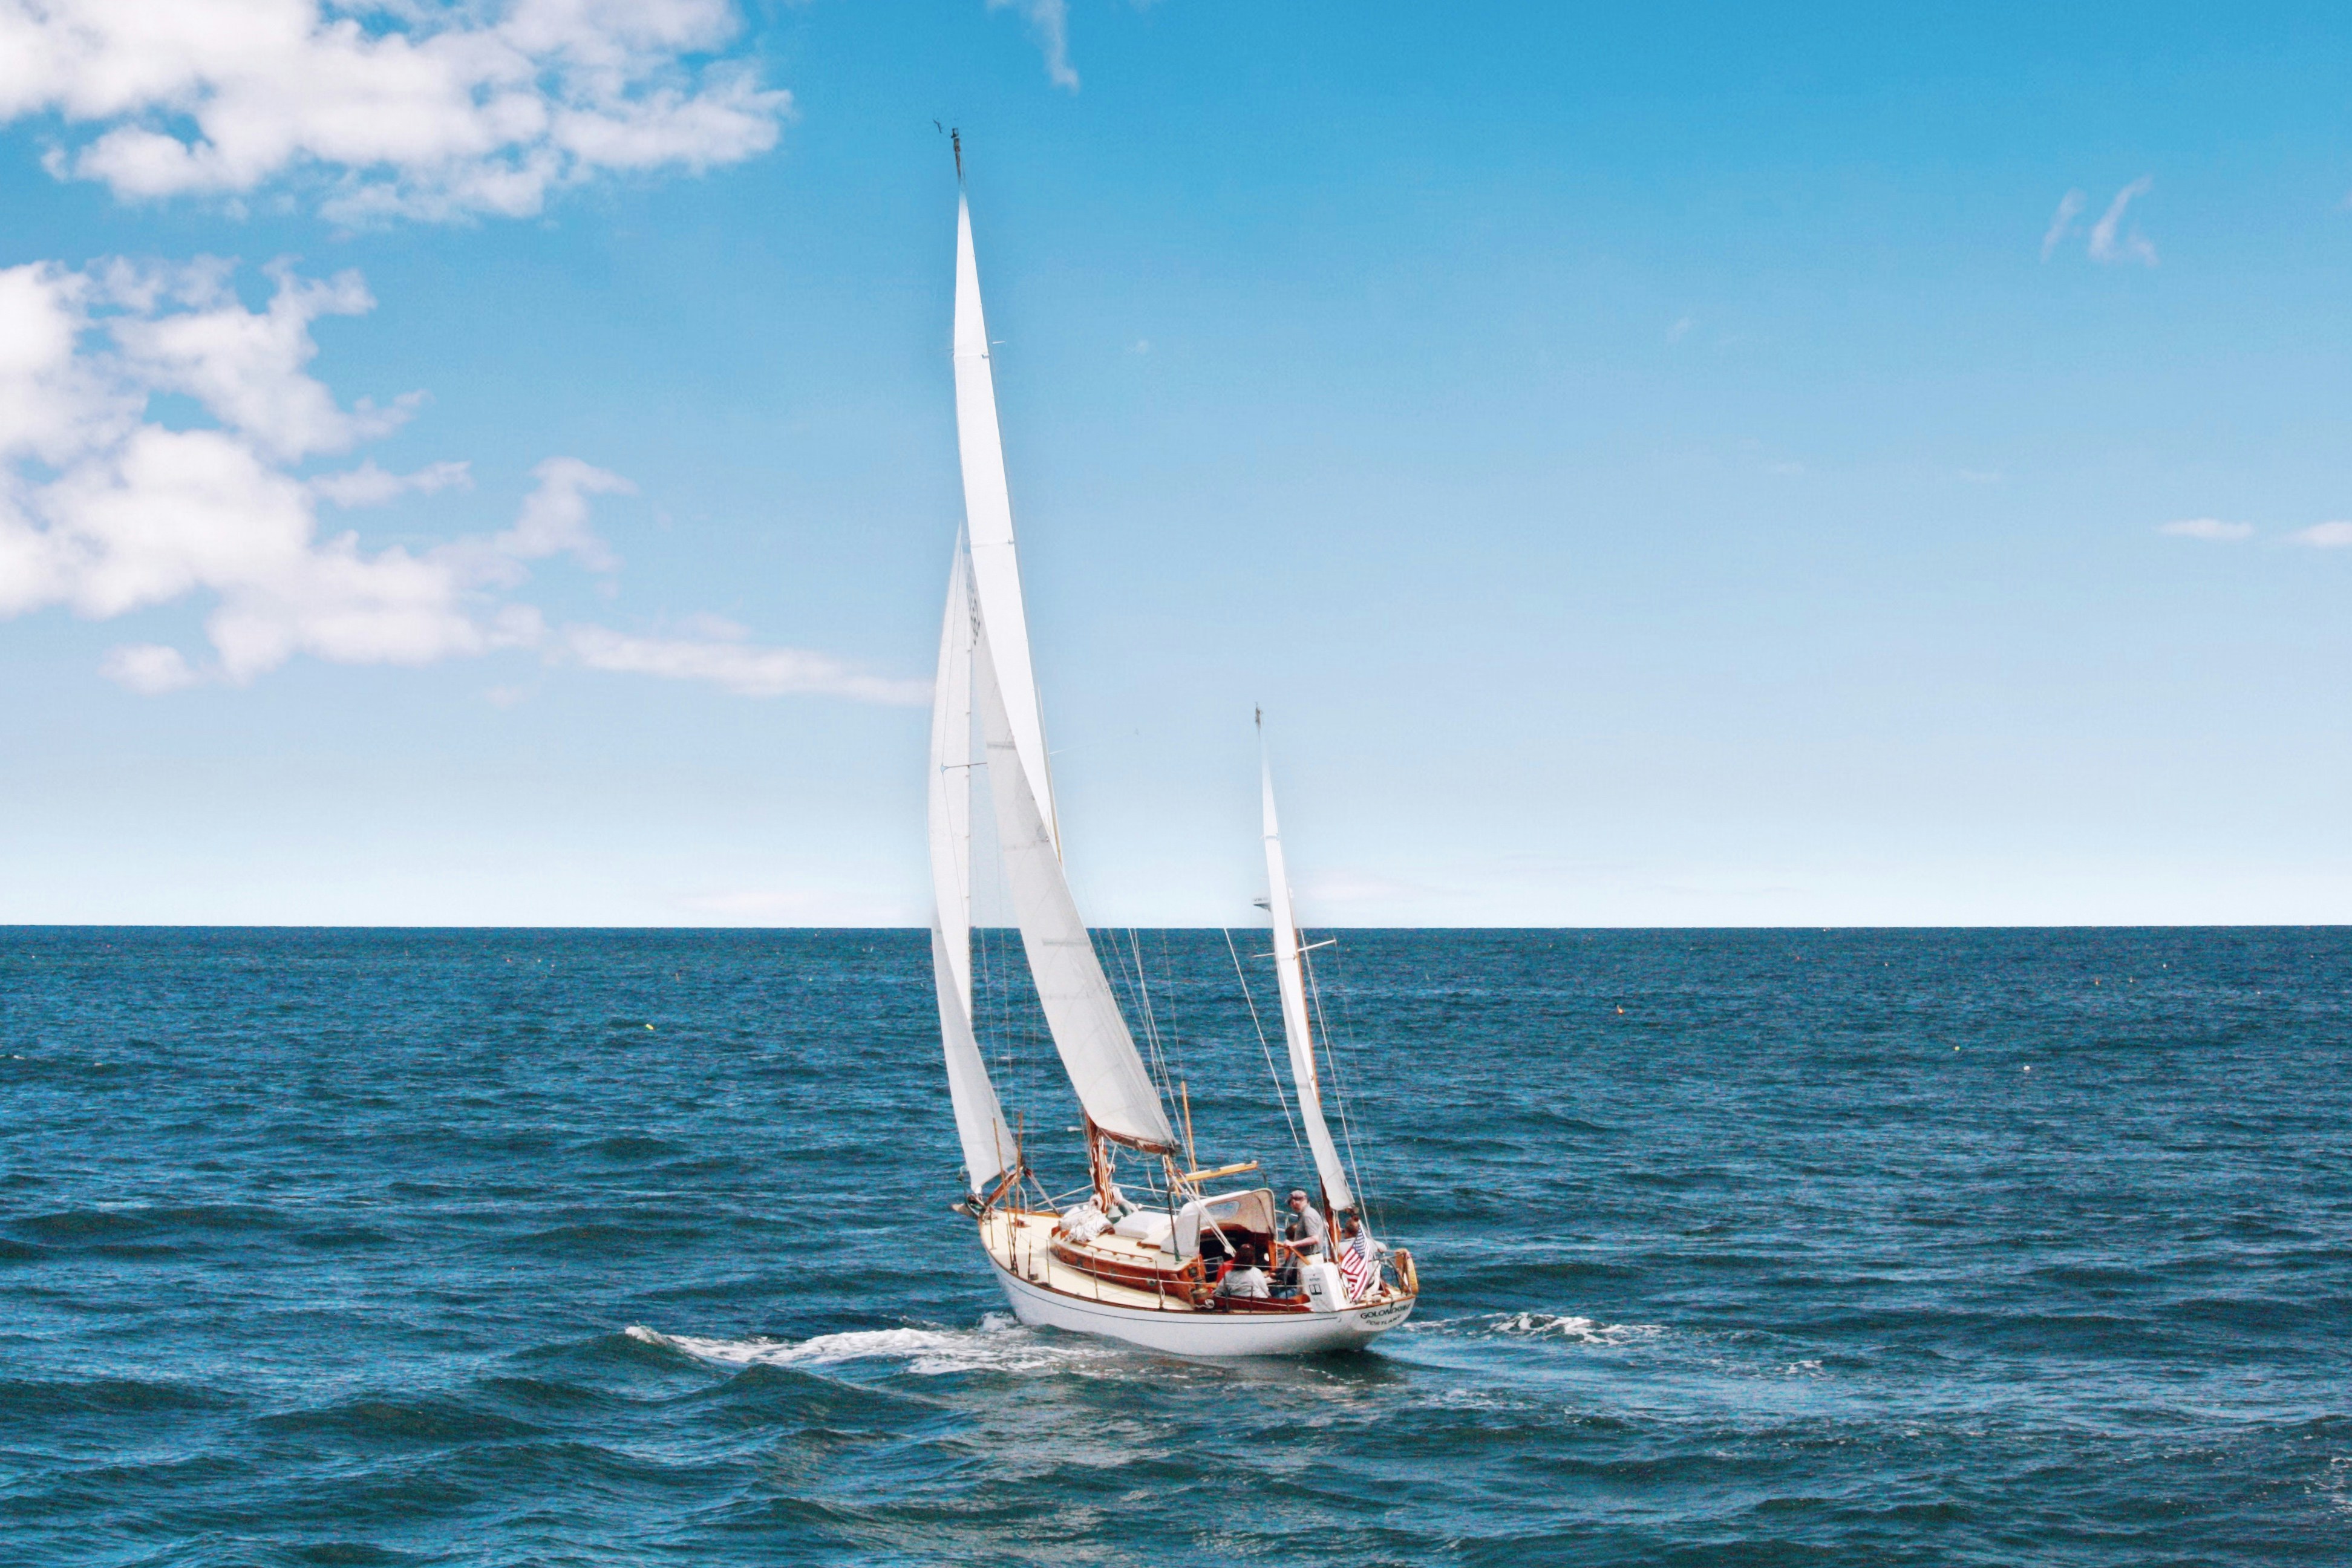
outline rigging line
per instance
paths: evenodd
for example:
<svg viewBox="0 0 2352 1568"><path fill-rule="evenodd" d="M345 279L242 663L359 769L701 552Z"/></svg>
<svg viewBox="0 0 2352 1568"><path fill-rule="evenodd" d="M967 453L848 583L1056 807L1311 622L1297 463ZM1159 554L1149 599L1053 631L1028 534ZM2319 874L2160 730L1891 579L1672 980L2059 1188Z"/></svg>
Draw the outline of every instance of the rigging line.
<svg viewBox="0 0 2352 1568"><path fill-rule="evenodd" d="M1128 928L1128 939L1134 961L1137 990L1140 1002L1140 1008L1155 1060L1160 1070L1162 1094L1172 1097L1172 1079L1148 984L1148 977L1135 927Z"/></svg>
<svg viewBox="0 0 2352 1568"><path fill-rule="evenodd" d="M1325 1060L1329 1066L1348 1155L1349 1173L1363 1201L1369 1204L1370 1194L1363 1183L1353 1142L1346 1089L1339 1074L1337 1056L1324 1016L1319 991L1313 969L1302 957L1301 967L1304 972L1307 989L1314 1009L1317 1032L1322 1037Z"/></svg>
<svg viewBox="0 0 2352 1568"><path fill-rule="evenodd" d="M1181 1037L1177 1023L1177 999L1181 988L1175 980L1176 969L1170 956L1167 928L1158 928L1164 981L1161 994L1167 1019L1162 1033L1168 1071L1181 1083L1189 1078L1181 1058Z"/></svg>
<svg viewBox="0 0 2352 1568"><path fill-rule="evenodd" d="M1104 932L1115 961L1113 970L1105 973L1112 984L1115 1003L1120 1006L1123 1016L1143 1016L1146 1010L1134 1002L1135 980L1129 969L1127 953L1121 946L1116 928L1105 928ZM1156 1039L1152 1037L1147 1020L1143 1035L1143 1043L1151 1058L1151 1067L1158 1069L1160 1081L1154 1086L1162 1095L1166 1093L1165 1064L1160 1058ZM1093 940L1095 932L1089 929L1089 941ZM1122 987L1127 994L1120 995ZM1114 972L1117 979L1110 980Z"/></svg>
<svg viewBox="0 0 2352 1568"><path fill-rule="evenodd" d="M1168 1040L1171 1059L1181 1075L1181 1065L1176 1055L1181 1038L1178 1018L1178 1005L1181 990L1176 981L1174 965L1171 958L1168 931L1163 926L1159 931L1163 973L1168 978L1164 988L1168 1017Z"/></svg>
<svg viewBox="0 0 2352 1568"><path fill-rule="evenodd" d="M1294 1143L1294 1149L1303 1163L1312 1164L1306 1152L1297 1122L1293 1119L1287 1096L1284 1090L1279 1070L1276 1068L1267 1039L1255 1005L1253 996L1229 930L1223 930L1224 936L1274 1086Z"/></svg>
<svg viewBox="0 0 2352 1568"><path fill-rule="evenodd" d="M1362 1038L1355 1031L1350 997L1352 990L1345 976L1335 974L1336 1004L1342 1018L1342 1030L1350 1040ZM1381 1232L1388 1230L1384 1198L1376 1201L1367 1193L1365 1200L1368 1205L1374 1206L1379 1210L1376 1216ZM1340 960L1335 955L1335 967ZM1335 937L1331 943L1338 944Z"/></svg>
<svg viewBox="0 0 2352 1568"><path fill-rule="evenodd" d="M1150 1029L1147 1008L1137 1000L1137 981L1129 961L1129 955L1120 943L1119 933L1116 928L1106 928L1105 933L1116 960L1119 983L1127 992L1122 1004L1125 1012L1140 1022L1143 1043L1152 1058L1154 1065L1162 1068L1160 1076L1164 1079L1164 1064L1160 1063L1158 1047Z"/></svg>

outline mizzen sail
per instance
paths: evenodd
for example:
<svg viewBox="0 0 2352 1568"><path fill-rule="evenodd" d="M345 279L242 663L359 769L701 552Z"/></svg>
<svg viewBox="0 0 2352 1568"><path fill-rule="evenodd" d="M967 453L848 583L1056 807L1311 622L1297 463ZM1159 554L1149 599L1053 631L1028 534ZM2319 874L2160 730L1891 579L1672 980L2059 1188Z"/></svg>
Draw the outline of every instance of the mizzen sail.
<svg viewBox="0 0 2352 1568"><path fill-rule="evenodd" d="M988 758L990 794L995 805L999 847L1031 974L1055 1047L1088 1118L1101 1133L1146 1152L1174 1152L1178 1144L1157 1089L1141 1060L1077 910L1048 825L1018 753L1018 741L993 664L994 633L982 607L972 674Z"/></svg>
<svg viewBox="0 0 2352 1568"><path fill-rule="evenodd" d="M1301 1119L1328 1206L1334 1210L1352 1210L1356 1205L1344 1167L1323 1113L1304 978L1304 964L1279 834L1270 768L1262 759L1263 819L1274 944L1284 1026Z"/></svg>
<svg viewBox="0 0 2352 1568"><path fill-rule="evenodd" d="M972 1028L971 967L971 805L973 757L972 656L976 637L966 554L960 542L950 573L936 679L930 739L929 837L934 894L933 963L948 1080L971 1192L986 1193L1016 1161L1015 1150Z"/></svg>

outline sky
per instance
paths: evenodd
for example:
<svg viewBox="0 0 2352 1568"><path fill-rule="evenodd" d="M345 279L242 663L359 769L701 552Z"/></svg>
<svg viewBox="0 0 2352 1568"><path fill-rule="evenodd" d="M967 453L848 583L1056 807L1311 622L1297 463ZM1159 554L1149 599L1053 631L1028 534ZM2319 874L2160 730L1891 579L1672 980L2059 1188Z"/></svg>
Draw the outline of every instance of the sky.
<svg viewBox="0 0 2352 1568"><path fill-rule="evenodd" d="M1302 917L1310 925L1756 925L2332 922L2352 918L2352 25L2334 7L1423 6L1154 0L477 0L0 1L0 922L592 925L921 923L926 699L961 498L949 357L956 183L942 128L961 128L1066 851L1082 908L1099 923L1248 924L1261 887L1253 709L1264 707Z"/></svg>

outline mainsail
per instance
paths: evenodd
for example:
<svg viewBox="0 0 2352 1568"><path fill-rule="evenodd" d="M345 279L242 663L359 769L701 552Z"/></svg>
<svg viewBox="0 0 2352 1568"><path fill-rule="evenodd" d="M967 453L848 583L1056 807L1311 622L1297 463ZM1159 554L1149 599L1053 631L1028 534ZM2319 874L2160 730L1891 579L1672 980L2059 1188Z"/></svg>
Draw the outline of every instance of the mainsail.
<svg viewBox="0 0 2352 1568"><path fill-rule="evenodd" d="M972 1029L971 1007L971 807L972 753L972 655L976 636L965 552L960 541L950 574L935 687L930 742L929 834L934 889L933 962L948 1079L971 1192L985 1194L1015 1162L1015 1150Z"/></svg>
<svg viewBox="0 0 2352 1568"><path fill-rule="evenodd" d="M966 500L968 549L960 549L943 637L934 723L933 866L941 918L935 938L935 965L959 1127L975 1181L988 1161L973 1152L1001 1142L1008 1152L992 1171L1010 1164L1010 1143L971 1029L969 940L971 720L976 708L982 725L1000 853L1034 985L1058 1054L1090 1121L1105 1135L1141 1150L1172 1152L1177 1142L1158 1092L1138 1052L1072 898L1064 872L1039 702L1034 677L968 206L960 199L954 352L959 438ZM959 1055L970 1064L959 1080Z"/></svg>
<svg viewBox="0 0 2352 1568"><path fill-rule="evenodd" d="M1146 1152L1173 1152L1178 1145L1160 1095L1140 1058L1074 900L1047 824L1021 761L995 664L995 637L983 611L973 674L988 757L990 794L995 803L999 849L1036 993L1057 1052L1090 1121L1101 1133Z"/></svg>
<svg viewBox="0 0 2352 1568"><path fill-rule="evenodd" d="M1262 761L1263 816L1273 934L1284 1026L1301 1116L1328 1205L1334 1210L1350 1210L1357 1206L1323 1113L1304 982L1303 959L1280 839L1269 763Z"/></svg>
<svg viewBox="0 0 2352 1568"><path fill-rule="evenodd" d="M960 197L953 345L958 432L973 584L982 617L989 626L1012 739L1051 840L1059 854L1058 828L1039 701L1031 660L985 321L983 318L968 203Z"/></svg>

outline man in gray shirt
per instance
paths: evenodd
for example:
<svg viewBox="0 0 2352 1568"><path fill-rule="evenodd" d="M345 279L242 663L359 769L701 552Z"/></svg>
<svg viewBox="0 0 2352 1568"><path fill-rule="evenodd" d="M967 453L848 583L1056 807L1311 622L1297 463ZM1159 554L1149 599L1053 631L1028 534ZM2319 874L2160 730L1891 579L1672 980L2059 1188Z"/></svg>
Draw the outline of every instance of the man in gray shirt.
<svg viewBox="0 0 2352 1568"><path fill-rule="evenodd" d="M1328 1250L1327 1226L1323 1216L1309 1202L1304 1190L1295 1189L1289 1194L1288 1204L1293 1215L1286 1239L1291 1247L1299 1253L1322 1257Z"/></svg>

